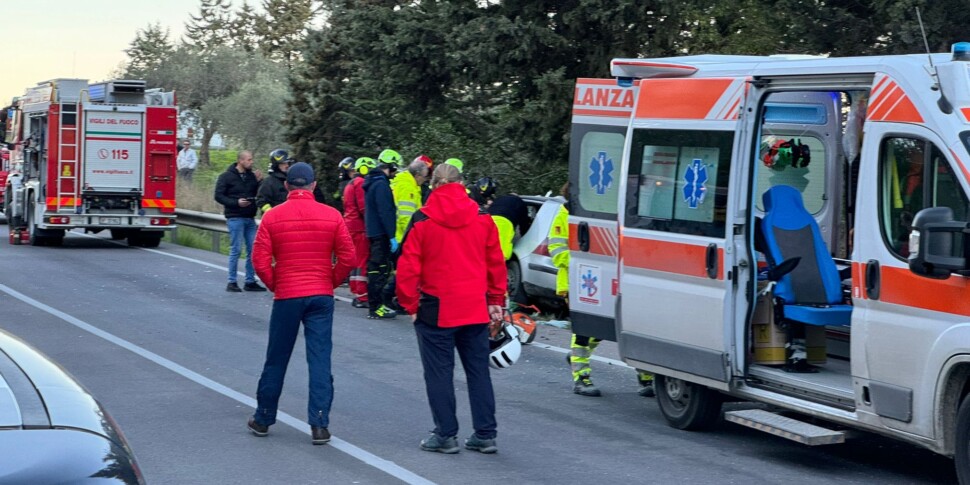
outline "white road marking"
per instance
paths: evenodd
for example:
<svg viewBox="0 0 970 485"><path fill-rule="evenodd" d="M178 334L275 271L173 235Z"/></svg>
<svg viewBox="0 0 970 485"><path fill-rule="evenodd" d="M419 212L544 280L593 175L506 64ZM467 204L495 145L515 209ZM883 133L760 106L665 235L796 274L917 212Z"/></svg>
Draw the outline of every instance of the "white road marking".
<svg viewBox="0 0 970 485"><path fill-rule="evenodd" d="M628 368L633 368L622 361L593 355L590 359L611 365ZM570 350L546 344L533 342L528 346L541 348L552 351L565 354L569 354Z"/></svg>
<svg viewBox="0 0 970 485"><path fill-rule="evenodd" d="M0 290L8 295L120 347L130 351L205 387L254 409L257 405L256 400L139 346L29 297L5 285L0 284ZM390 461L384 459L332 435L330 446L407 483L414 484L433 484L435 483ZM309 424L283 412L278 412L278 420L308 435L311 433ZM171 256L208 265L207 263L169 254ZM166 254L159 251L148 250L162 254Z"/></svg>

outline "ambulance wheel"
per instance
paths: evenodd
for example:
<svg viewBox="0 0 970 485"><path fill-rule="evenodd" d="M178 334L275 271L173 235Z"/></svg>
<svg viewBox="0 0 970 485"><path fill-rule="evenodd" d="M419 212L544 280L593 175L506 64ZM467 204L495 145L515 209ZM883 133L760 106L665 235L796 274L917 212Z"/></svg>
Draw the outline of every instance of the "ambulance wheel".
<svg viewBox="0 0 970 485"><path fill-rule="evenodd" d="M656 374L654 383L657 402L662 414L671 427L684 430L701 430L711 427L720 416L721 400L718 393L703 386L675 378Z"/></svg>
<svg viewBox="0 0 970 485"><path fill-rule="evenodd" d="M958 410L954 461L959 484L970 484L970 394L964 398Z"/></svg>

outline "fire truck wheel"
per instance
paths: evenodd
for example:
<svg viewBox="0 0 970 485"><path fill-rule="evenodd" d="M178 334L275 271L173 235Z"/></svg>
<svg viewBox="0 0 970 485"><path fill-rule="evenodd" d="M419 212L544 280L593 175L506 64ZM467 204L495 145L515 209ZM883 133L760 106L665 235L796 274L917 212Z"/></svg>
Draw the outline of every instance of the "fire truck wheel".
<svg viewBox="0 0 970 485"><path fill-rule="evenodd" d="M957 422L955 450L954 460L959 483L970 483L970 395L963 398L963 401L957 413Z"/></svg>
<svg viewBox="0 0 970 485"><path fill-rule="evenodd" d="M721 398L720 394L706 387L675 378L656 374L654 383L658 405L662 414L671 427L684 430L701 430L711 427L719 417L721 408Z"/></svg>

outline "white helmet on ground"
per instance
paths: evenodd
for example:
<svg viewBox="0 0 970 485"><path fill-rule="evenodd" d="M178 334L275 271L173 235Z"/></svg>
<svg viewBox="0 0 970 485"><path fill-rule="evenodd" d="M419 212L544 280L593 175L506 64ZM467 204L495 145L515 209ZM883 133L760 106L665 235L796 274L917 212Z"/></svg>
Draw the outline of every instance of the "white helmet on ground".
<svg viewBox="0 0 970 485"><path fill-rule="evenodd" d="M489 364L492 368L499 369L507 368L514 364L518 359L521 353L521 343L519 339L518 330L511 324L505 322L495 336L490 338L490 345Z"/></svg>

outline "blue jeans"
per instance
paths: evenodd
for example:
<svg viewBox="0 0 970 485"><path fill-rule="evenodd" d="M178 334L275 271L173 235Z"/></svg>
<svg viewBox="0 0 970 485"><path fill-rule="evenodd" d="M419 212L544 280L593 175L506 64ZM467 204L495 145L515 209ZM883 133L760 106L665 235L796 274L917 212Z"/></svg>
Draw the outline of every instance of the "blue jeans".
<svg viewBox="0 0 970 485"><path fill-rule="evenodd" d="M309 377L308 423L314 427L328 427L330 410L333 397L333 381L331 372L332 332L334 301L333 296L311 296L274 301L270 319L268 344L265 364L258 384L257 395L257 408L253 417L258 424L267 426L275 423L278 405L288 364L297 338L301 321L303 322Z"/></svg>
<svg viewBox="0 0 970 485"><path fill-rule="evenodd" d="M487 324L478 324L447 328L435 327L418 320L414 324L424 371L427 395L435 424L434 433L445 438L457 436L459 426L456 417L456 402L453 377L455 361L454 355L456 347L466 374L473 426L478 437L484 439L496 438L495 399L489 372L488 357L490 352Z"/></svg>
<svg viewBox="0 0 970 485"><path fill-rule="evenodd" d="M255 271L251 260L254 241L257 229L255 218L234 217L227 219L227 224L230 237L230 248L228 266L228 283L235 283L237 280L238 262L241 252L241 247L244 239L246 246L247 252L245 264L246 268L245 282L250 283L255 281Z"/></svg>

